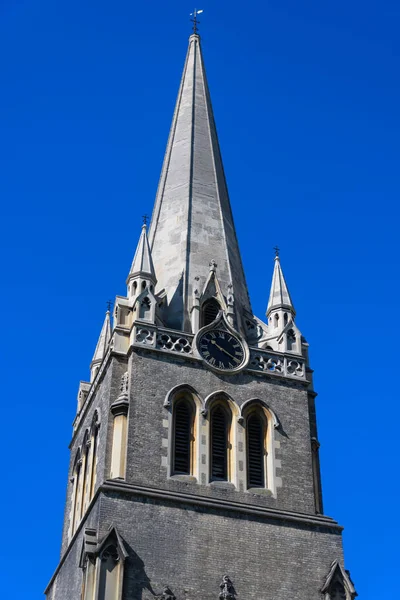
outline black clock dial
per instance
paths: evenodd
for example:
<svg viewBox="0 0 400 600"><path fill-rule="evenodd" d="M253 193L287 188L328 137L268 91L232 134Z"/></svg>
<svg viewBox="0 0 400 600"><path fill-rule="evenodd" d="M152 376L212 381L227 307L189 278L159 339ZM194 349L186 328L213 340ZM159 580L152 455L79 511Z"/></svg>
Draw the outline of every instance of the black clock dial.
<svg viewBox="0 0 400 600"><path fill-rule="evenodd" d="M224 330L215 329L205 333L199 338L198 347L202 358L215 368L223 370L233 370L239 368L243 363L245 358L245 354L243 346L239 340L235 336Z"/></svg>

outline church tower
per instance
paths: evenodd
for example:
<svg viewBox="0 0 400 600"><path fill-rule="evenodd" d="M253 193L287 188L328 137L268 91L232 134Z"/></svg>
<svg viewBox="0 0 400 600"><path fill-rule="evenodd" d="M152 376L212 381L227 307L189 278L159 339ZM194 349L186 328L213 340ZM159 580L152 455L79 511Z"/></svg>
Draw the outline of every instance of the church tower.
<svg viewBox="0 0 400 600"><path fill-rule="evenodd" d="M90 381L79 383L77 414L74 421L60 562L46 590L48 600L213 600L353 600L357 594L343 560L341 525L323 513L320 477L315 402L307 344L295 322L296 314L278 254L275 261L265 321L252 313L236 235L198 34L191 35L149 231L143 226L127 281L127 296L117 296L112 316L107 312L90 368Z"/></svg>

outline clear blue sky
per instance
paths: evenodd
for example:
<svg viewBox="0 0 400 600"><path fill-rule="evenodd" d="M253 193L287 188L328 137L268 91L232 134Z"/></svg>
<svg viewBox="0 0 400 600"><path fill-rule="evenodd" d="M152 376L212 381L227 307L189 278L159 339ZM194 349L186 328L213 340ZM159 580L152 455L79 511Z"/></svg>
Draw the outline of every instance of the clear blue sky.
<svg viewBox="0 0 400 600"><path fill-rule="evenodd" d="M344 525L345 559L362 600L398 598L397 567L399 465L398 322L400 103L400 4L394 0L345 1L281 0L243 2L205 1L201 29L206 64L234 214L254 310L260 317L264 316L273 264L273 245L280 245L283 266L297 310L297 323L309 341L317 391L325 511ZM17 600L38 599L58 561L66 485L69 442L79 380L88 378L88 369L108 299L126 292L124 283L140 231L141 215L151 211L190 31L188 2L76 0L2 0L0 7L0 103L1 291L3 321L1 346L3 425L0 442L3 464L0 503L4 541L0 549L2 596Z"/></svg>

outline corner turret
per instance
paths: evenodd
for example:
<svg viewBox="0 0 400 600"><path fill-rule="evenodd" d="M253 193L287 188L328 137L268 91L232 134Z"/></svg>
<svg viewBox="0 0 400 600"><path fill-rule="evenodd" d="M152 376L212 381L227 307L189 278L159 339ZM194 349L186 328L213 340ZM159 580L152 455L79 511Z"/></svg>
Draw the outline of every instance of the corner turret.
<svg viewBox="0 0 400 600"><path fill-rule="evenodd" d="M275 261L269 300L266 313L268 320L268 342L274 350L285 352L292 352L297 354L301 354L301 335L294 321L296 313L283 273L280 261L278 249L276 249Z"/></svg>
<svg viewBox="0 0 400 600"><path fill-rule="evenodd" d="M105 355L107 347L111 338L110 310L107 310L103 324L93 357L90 366L90 382L93 381L99 369Z"/></svg>
<svg viewBox="0 0 400 600"><path fill-rule="evenodd" d="M126 283L127 285L127 294L128 298L135 298L147 288L153 293L157 282L150 248L147 235L147 227L144 222L138 244Z"/></svg>

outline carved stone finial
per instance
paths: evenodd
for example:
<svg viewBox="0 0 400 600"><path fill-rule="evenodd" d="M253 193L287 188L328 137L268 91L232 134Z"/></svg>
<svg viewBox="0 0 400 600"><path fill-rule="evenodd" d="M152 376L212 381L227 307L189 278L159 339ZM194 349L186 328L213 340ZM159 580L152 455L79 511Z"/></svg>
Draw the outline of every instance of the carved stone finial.
<svg viewBox="0 0 400 600"><path fill-rule="evenodd" d="M217 267L217 264L215 260L213 259L212 259L209 264L210 270L210 271L215 272Z"/></svg>
<svg viewBox="0 0 400 600"><path fill-rule="evenodd" d="M161 595L161 600L176 600L176 597L168 586L165 586Z"/></svg>
<svg viewBox="0 0 400 600"><path fill-rule="evenodd" d="M219 600L235 600L235 591L232 582L229 577L230 576L224 575L222 581L220 585L221 592L219 594Z"/></svg>

